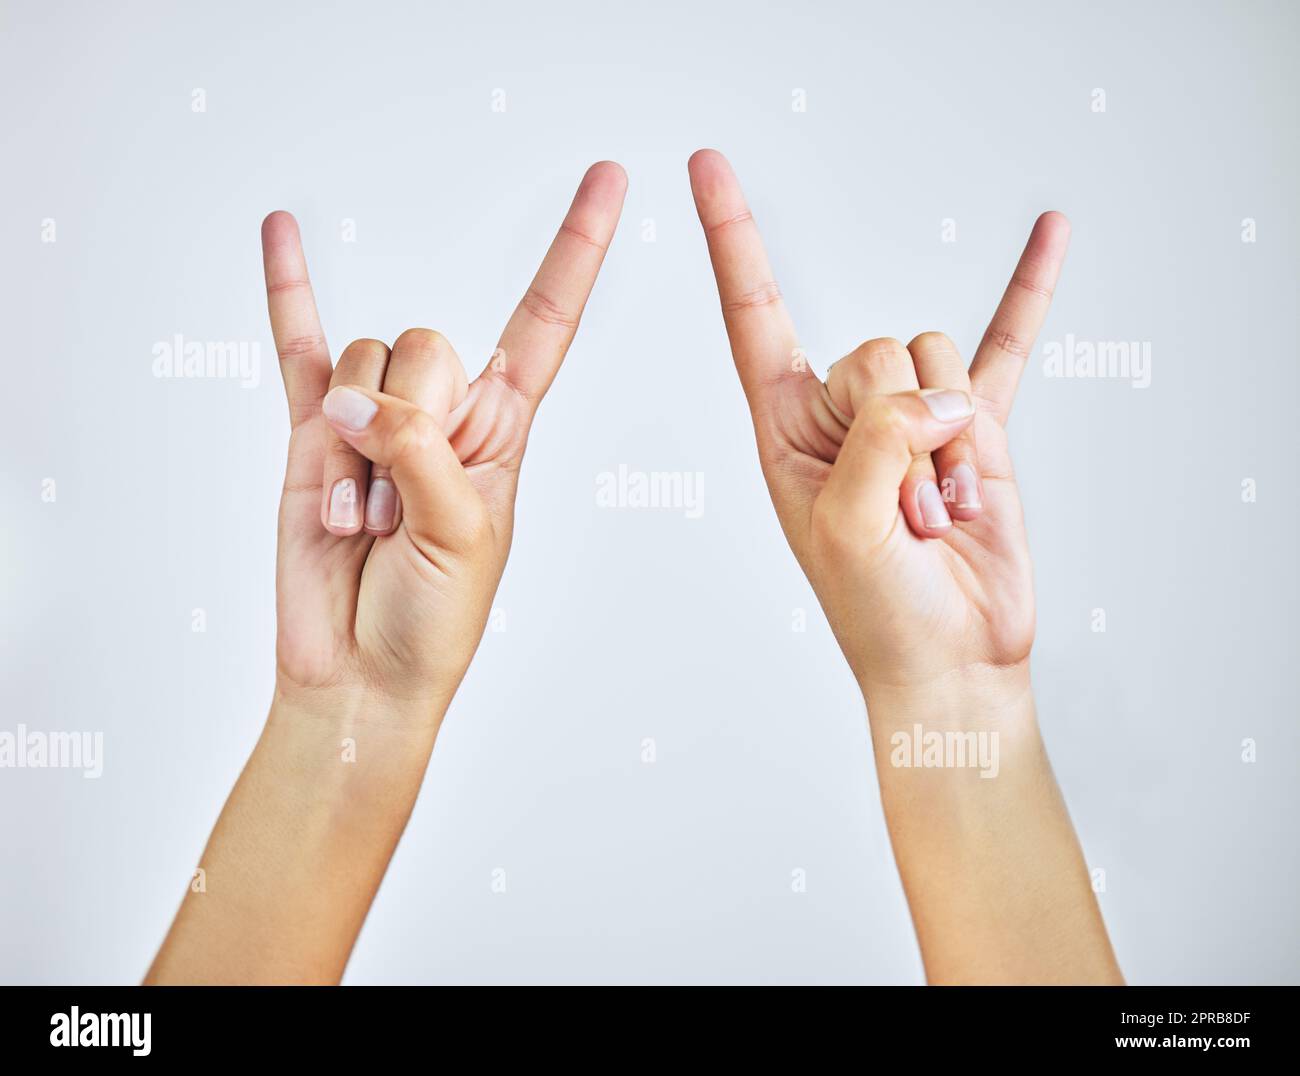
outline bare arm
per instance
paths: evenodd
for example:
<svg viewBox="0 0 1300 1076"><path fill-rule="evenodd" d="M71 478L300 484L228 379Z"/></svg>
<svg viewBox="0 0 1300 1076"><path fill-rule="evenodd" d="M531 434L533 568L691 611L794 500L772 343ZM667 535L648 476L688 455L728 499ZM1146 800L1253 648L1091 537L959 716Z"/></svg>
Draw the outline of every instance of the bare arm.
<svg viewBox="0 0 1300 1076"><path fill-rule="evenodd" d="M510 547L516 484L531 422L569 347L620 215L627 180L621 168L605 161L590 168L533 282L509 319L492 360L471 383L450 343L431 329L408 329L390 346L373 339L354 340L332 364L311 290L297 225L285 212L268 216L262 234L269 311L288 399L292 433L280 512L277 566L277 689L266 727L212 833L201 868L145 981L222 983L337 982L414 803L442 718L477 648Z"/></svg>
<svg viewBox="0 0 1300 1076"><path fill-rule="evenodd" d="M761 465L783 530L819 598L867 702L886 817L929 978L935 982L1116 982L1120 981L1077 840L1042 747L1029 686L1029 656L1034 634L1032 569L1004 427L1023 365L1047 310L1068 243L1069 225L1059 213L1042 215L969 369L951 340L939 332L923 333L906 345L890 337L868 340L831 366L824 383L810 371L736 177L722 155L705 149L690 159L691 183L713 265L733 357L752 413ZM997 776L954 749L981 741L1000 750Z"/></svg>

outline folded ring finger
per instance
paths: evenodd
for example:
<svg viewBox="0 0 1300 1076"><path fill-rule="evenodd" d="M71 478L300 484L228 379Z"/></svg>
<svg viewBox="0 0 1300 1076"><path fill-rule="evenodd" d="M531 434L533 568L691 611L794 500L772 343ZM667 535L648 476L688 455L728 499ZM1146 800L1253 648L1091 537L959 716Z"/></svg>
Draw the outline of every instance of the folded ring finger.
<svg viewBox="0 0 1300 1076"><path fill-rule="evenodd" d="M393 344L384 376L383 393L408 401L434 417L442 427L449 413L464 400L467 392L467 379L459 359L449 343L441 334L425 328L412 328L403 332ZM387 469L374 464L371 471L371 484L365 510L365 529L372 534L385 535L395 530L401 518L401 498Z"/></svg>
<svg viewBox="0 0 1300 1076"><path fill-rule="evenodd" d="M971 423L960 435L933 452L932 457L938 477L943 500L952 518L964 521L975 519L980 513L982 506L982 489L979 476L979 464L975 436L975 424ZM972 391L969 375L954 343L942 332L926 332L918 336L908 345L921 389L958 389L968 394Z"/></svg>
<svg viewBox="0 0 1300 1076"><path fill-rule="evenodd" d="M363 524L363 507L367 497L371 463L332 431L329 435L324 465L321 517L323 525L330 533L342 536L354 535L361 531ZM362 339L353 342L345 349L333 371L330 386L350 385L373 391L380 391L390 354L388 347L378 340Z"/></svg>
<svg viewBox="0 0 1300 1076"><path fill-rule="evenodd" d="M911 353L898 340L878 339L866 342L832 367L827 376L827 388L833 404L848 415L854 414L850 399L864 399L868 396L889 395L921 389ZM922 538L937 538L946 533L952 524L937 482L935 468L929 453L914 457L900 488L900 505L912 531Z"/></svg>

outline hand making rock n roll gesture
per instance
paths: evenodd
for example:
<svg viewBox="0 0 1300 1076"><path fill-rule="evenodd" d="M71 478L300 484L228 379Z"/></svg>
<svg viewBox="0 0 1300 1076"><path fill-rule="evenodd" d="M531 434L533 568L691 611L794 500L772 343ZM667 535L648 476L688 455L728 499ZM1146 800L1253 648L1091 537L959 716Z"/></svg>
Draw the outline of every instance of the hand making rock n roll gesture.
<svg viewBox="0 0 1300 1076"><path fill-rule="evenodd" d="M297 225L289 213L271 213L262 230L269 312L289 403L292 432L279 524L277 665L281 692L351 683L376 692L425 700L441 714L478 645L510 546L516 485L531 422L569 347L620 216L627 178L619 165L603 161L589 169L531 285L508 320L493 358L471 383L449 341L430 329L409 328L391 345L368 338L349 343L333 365L312 294Z"/></svg>
<svg viewBox="0 0 1300 1076"><path fill-rule="evenodd" d="M275 697L260 738L223 809L200 861L211 888L189 888L145 983L337 983L416 799L441 721L482 634L511 543L515 489L531 422L569 347L620 216L627 181L620 166L603 162L589 169L532 283L510 317L489 365L471 384L449 342L431 329L408 329L390 346L373 339L353 341L333 365L314 302L296 221L286 213L273 213L263 223L262 236L270 318L287 394L292 431L279 520L277 570L277 675Z"/></svg>
<svg viewBox="0 0 1300 1076"><path fill-rule="evenodd" d="M711 256L734 360L751 409L762 467L783 529L863 687L914 684L965 667L1003 669L1027 661L1034 631L1031 564L1004 428L1021 372L1048 308L1068 243L1070 225L1057 212L1041 215L968 371L956 345L940 332L924 332L906 345L889 338L871 339L831 366L824 384L801 361L796 332L780 296L754 220L728 162L715 151L701 150L690 159L691 184Z"/></svg>
<svg viewBox="0 0 1300 1076"><path fill-rule="evenodd" d="M784 532L816 592L866 700L884 813L929 981L943 983L1123 982L1090 883L1089 871L1047 759L1030 686L1028 658L1035 633L1031 565L1004 427L1022 370L1048 309L1068 241L1069 223L1055 212L1041 216L968 370L950 338L928 331L905 345L887 337L866 342L832 366L824 383L809 372L743 195L728 163L714 151L700 151L690 159L691 182L713 265L732 351L752 413L763 470ZM988 754L978 774L955 748L959 743ZM953 752L918 756L917 742L954 744Z"/></svg>

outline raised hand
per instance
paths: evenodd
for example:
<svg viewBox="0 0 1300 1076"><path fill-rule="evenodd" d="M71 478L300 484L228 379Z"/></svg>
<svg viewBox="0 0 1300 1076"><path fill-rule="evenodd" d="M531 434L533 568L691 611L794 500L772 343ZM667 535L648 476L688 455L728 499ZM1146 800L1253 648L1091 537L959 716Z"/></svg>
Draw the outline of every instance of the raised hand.
<svg viewBox="0 0 1300 1076"><path fill-rule="evenodd" d="M265 728L219 819L200 862L204 886L191 888L145 981L152 983L337 982L417 796L443 715L479 642L509 549L518 474L532 418L568 349L619 218L627 181L620 166L604 162L590 168L538 273L507 323L492 361L471 384L447 340L427 329L408 329L390 348L377 340L356 340L332 364L315 306L295 220L275 212L262 225L270 317L287 393L292 433L278 528L276 693Z"/></svg>
<svg viewBox="0 0 1300 1076"><path fill-rule="evenodd" d="M350 343L333 366L314 303L296 223L287 213L273 213L262 226L269 311L289 404L292 433L280 517L277 585L279 689L288 693L347 684L373 694L420 700L439 715L450 699L481 637L511 541L515 491L530 424L569 347L620 215L627 180L620 166L606 162L591 167L535 278L509 319L493 357L472 384L447 339L428 329L408 329L391 346L369 338Z"/></svg>
<svg viewBox="0 0 1300 1076"><path fill-rule="evenodd" d="M714 151L700 151L690 161L691 182L713 264L733 355L752 413L762 467L785 535L812 584L866 699L885 815L928 975L932 982L1120 982L1120 976L1089 881L1088 870L1047 761L1030 689L1028 662L1034 631L1031 567L1004 427L1022 369L1048 308L1068 241L1069 224L1057 213L1040 217L968 372L953 342L940 333L924 333L906 346L888 337L867 342L831 367L825 384L809 371L741 190L727 162Z"/></svg>
<svg viewBox="0 0 1300 1076"><path fill-rule="evenodd" d="M824 384L809 370L739 185L727 161L707 149L690 159L692 188L712 259L733 356L751 408L762 466L785 534L818 595L842 647L863 688L912 685L956 671L1018 667L1027 660L1034 634L1032 576L1021 510L1004 428L1024 363L1046 314L1068 244L1069 222L1054 212L1040 217L968 372L953 341L939 332L926 332L905 345L890 338L871 339L832 366Z"/></svg>

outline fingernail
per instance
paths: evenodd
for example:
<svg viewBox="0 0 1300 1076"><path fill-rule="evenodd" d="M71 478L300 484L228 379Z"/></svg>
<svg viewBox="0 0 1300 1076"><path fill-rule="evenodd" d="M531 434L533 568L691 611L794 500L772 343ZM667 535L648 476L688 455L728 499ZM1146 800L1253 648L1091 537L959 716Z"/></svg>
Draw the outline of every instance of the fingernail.
<svg viewBox="0 0 1300 1076"><path fill-rule="evenodd" d="M970 397L966 393L954 390L939 390L930 392L923 392L922 397L934 417L941 422L952 422L969 417L974 412Z"/></svg>
<svg viewBox="0 0 1300 1076"><path fill-rule="evenodd" d="M358 502L356 481L350 477L336 481L331 490L328 517L328 525L348 530L358 525Z"/></svg>
<svg viewBox="0 0 1300 1076"><path fill-rule="evenodd" d="M385 477L372 478L368 494L365 513L365 524L368 529L379 531L390 530L394 521L397 502L397 494L393 482Z"/></svg>
<svg viewBox="0 0 1300 1076"><path fill-rule="evenodd" d="M328 419L349 430L357 431L363 430L377 413L378 405L362 393L348 387L340 386L331 390L324 399L322 407L325 415Z"/></svg>
<svg viewBox="0 0 1300 1076"><path fill-rule="evenodd" d="M956 507L964 509L976 509L981 507L981 492L978 478L973 468L968 463L959 463L950 473L950 478L953 483L953 500Z"/></svg>
<svg viewBox="0 0 1300 1076"><path fill-rule="evenodd" d="M951 526L951 520L938 487L933 481L927 481L918 486L916 495L919 513L925 526L930 529L937 529Z"/></svg>

